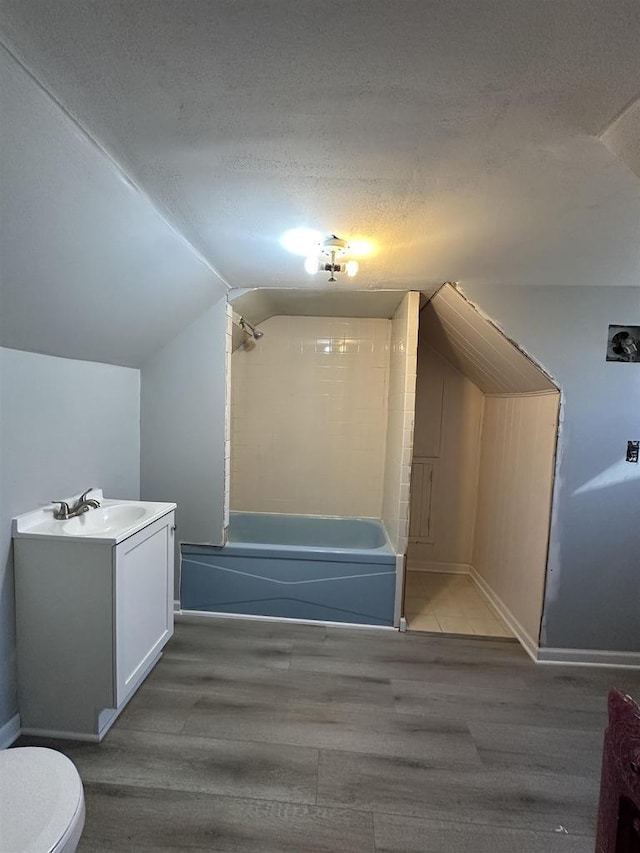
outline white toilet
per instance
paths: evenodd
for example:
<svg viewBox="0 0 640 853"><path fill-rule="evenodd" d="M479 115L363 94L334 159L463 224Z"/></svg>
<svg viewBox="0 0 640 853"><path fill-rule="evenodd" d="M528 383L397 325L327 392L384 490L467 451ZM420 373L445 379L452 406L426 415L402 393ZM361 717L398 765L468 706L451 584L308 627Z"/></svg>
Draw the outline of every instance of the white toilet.
<svg viewBox="0 0 640 853"><path fill-rule="evenodd" d="M85 810L82 782L74 765L65 755L50 749L35 747L0 750L0 853L73 853L76 849L84 826Z"/></svg>

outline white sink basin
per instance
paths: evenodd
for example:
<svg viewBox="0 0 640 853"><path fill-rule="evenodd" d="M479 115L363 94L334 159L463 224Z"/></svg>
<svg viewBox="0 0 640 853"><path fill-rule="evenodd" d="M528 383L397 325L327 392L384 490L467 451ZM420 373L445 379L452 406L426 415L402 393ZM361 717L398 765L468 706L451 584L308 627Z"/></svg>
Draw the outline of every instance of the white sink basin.
<svg viewBox="0 0 640 853"><path fill-rule="evenodd" d="M93 489L88 496L102 504L96 509L90 509L81 515L65 520L55 519L55 506L48 505L16 517L12 521L12 533L15 538L86 540L97 542L116 544L157 520L167 513L176 509L175 503L105 499L101 489ZM78 494L67 497L67 502L71 505L78 499Z"/></svg>
<svg viewBox="0 0 640 853"><path fill-rule="evenodd" d="M62 534L70 536L95 536L100 534L113 532L130 527L143 517L148 512L144 507L125 504L117 504L89 510L81 515L62 522L59 529Z"/></svg>

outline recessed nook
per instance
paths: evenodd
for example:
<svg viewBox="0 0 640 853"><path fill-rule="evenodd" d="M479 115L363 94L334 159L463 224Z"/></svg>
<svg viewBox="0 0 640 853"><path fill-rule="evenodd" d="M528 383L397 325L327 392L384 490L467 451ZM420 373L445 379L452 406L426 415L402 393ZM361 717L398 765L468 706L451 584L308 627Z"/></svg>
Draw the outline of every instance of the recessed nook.
<svg viewBox="0 0 640 853"><path fill-rule="evenodd" d="M404 608L409 628L502 636L513 632L532 654L538 644L544 594L560 394L553 380L525 353L479 311L451 284L446 284L421 311L420 319L408 558L409 582L405 591Z"/></svg>

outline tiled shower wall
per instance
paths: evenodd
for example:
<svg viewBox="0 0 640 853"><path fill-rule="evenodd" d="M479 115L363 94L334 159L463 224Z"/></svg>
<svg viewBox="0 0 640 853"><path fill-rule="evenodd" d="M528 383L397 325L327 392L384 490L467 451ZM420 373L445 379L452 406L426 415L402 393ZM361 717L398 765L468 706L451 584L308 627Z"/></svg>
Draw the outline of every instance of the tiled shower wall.
<svg viewBox="0 0 640 853"><path fill-rule="evenodd" d="M232 510L366 517L381 517L386 445L391 320L276 316L259 325L264 335L250 352L240 348L232 355L231 434L231 506Z"/></svg>
<svg viewBox="0 0 640 853"><path fill-rule="evenodd" d="M410 292L406 296L392 318L390 368L389 406L382 518L392 545L399 554L406 553L408 537L410 479L415 411L415 395L417 364L417 345L420 293Z"/></svg>

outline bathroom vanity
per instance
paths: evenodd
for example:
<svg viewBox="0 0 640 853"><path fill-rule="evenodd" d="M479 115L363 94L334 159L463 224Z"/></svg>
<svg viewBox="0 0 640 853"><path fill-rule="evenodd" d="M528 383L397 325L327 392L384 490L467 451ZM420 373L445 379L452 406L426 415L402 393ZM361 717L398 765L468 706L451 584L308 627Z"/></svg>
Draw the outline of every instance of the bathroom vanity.
<svg viewBox="0 0 640 853"><path fill-rule="evenodd" d="M16 601L19 708L23 733L84 740L100 741L157 660L173 632L174 504L104 500L99 489L91 493L100 500L101 507L69 520L54 520L52 506L13 519Z"/></svg>

